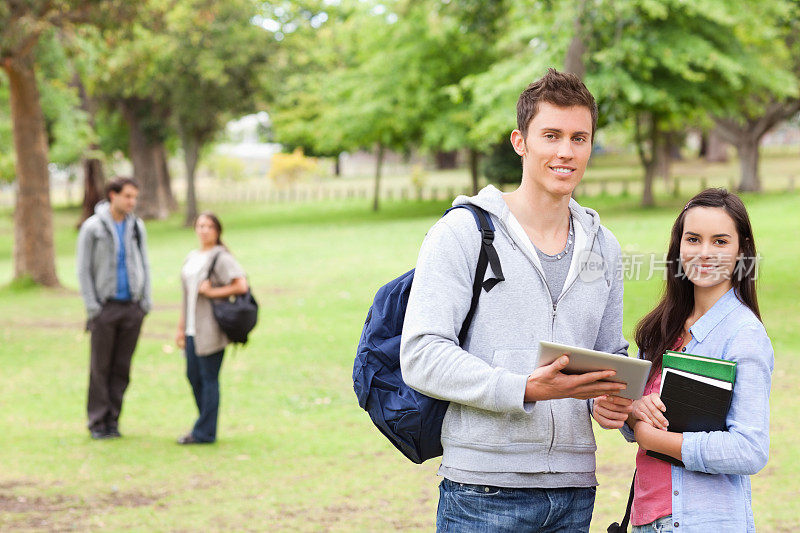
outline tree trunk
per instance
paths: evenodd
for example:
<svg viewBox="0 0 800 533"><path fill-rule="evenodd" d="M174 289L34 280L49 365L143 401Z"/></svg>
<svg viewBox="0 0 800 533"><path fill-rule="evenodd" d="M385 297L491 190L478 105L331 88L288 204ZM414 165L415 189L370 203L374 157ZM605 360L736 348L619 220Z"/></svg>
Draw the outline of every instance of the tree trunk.
<svg viewBox="0 0 800 533"><path fill-rule="evenodd" d="M740 181L738 187L738 191L761 191L761 186L758 168L759 164L759 145L762 137L774 124L763 124L759 127L759 119L749 119L743 123L736 123L730 120L717 118L717 131L721 138L735 146L740 164Z"/></svg>
<svg viewBox="0 0 800 533"><path fill-rule="evenodd" d="M103 190L105 180L102 161L94 155L101 149L97 143L92 143L89 147L89 151L84 157L82 163L84 177L83 182L83 194L82 211L78 227L87 219L94 214L94 208L103 198ZM89 124L92 130L96 130L95 116L96 112L96 104L89 96L77 70L73 76L72 85L77 89L81 102L81 108L87 115Z"/></svg>
<svg viewBox="0 0 800 533"><path fill-rule="evenodd" d="M673 143L671 139L672 135L666 133L661 136L661 141L657 144L655 153L656 175L661 177L665 184L669 183L671 176L671 170Z"/></svg>
<svg viewBox="0 0 800 533"><path fill-rule="evenodd" d="M706 149L704 156L705 160L710 163L723 163L727 162L729 158L727 146L725 142L716 131L712 130L707 135Z"/></svg>
<svg viewBox="0 0 800 533"><path fill-rule="evenodd" d="M336 154L335 158L334 159L334 174L337 178L341 177L341 154Z"/></svg>
<svg viewBox="0 0 800 533"><path fill-rule="evenodd" d="M479 167L480 153L474 149L469 149L469 162L472 186L472 194L477 195L479 191Z"/></svg>
<svg viewBox="0 0 800 533"><path fill-rule="evenodd" d="M171 177L169 172L167 151L163 142L159 142L154 145L154 155L156 168L158 171L158 177L159 195L163 200L169 212L175 212L178 208L178 204L172 192L171 183Z"/></svg>
<svg viewBox="0 0 800 533"><path fill-rule="evenodd" d="M644 166L645 171L644 182L644 188L642 198L642 207L653 207L655 204L653 188L653 183L656 176L656 166L653 162Z"/></svg>
<svg viewBox="0 0 800 533"><path fill-rule="evenodd" d="M188 227L193 225L198 213L195 184L195 178L196 168L199 157L199 141L186 134L181 134L186 170L186 213L184 225Z"/></svg>
<svg viewBox="0 0 800 533"><path fill-rule="evenodd" d="M640 161L645 171L643 188L642 203L642 207L651 207L655 205L653 187L653 183L656 176L659 162L658 161L659 147L662 142L661 133L659 129L658 117L651 113L644 113L635 116L635 134L636 146ZM646 131L642 131L643 126L647 127Z"/></svg>
<svg viewBox="0 0 800 533"><path fill-rule="evenodd" d="M144 219L164 219L169 215L165 199L163 195L164 191L159 185L159 173L163 171L158 166L154 152L155 148L145 135L141 121L141 102L135 99L125 99L120 104L121 112L129 128L129 153L133 167L134 177L141 187L137 212Z"/></svg>
<svg viewBox="0 0 800 533"><path fill-rule="evenodd" d="M745 136L737 146L737 150L740 162L740 168L741 176L738 191L756 192L761 191L761 185L759 173L759 148L760 138L755 138L751 136Z"/></svg>
<svg viewBox="0 0 800 533"><path fill-rule="evenodd" d="M761 186L758 168L759 158L759 147L761 139L777 124L800 111L800 97L783 101L774 101L769 105L764 113L757 117L750 116L743 122L723 117L716 117L717 132L725 140L736 146L740 161L741 176L738 191L761 191Z"/></svg>
<svg viewBox="0 0 800 533"><path fill-rule="evenodd" d="M455 169L457 165L457 151L445 151L439 150L435 152L435 162L437 170L442 170Z"/></svg>
<svg viewBox="0 0 800 533"><path fill-rule="evenodd" d="M14 253L14 279L30 278L36 283L48 286L59 286L55 265L52 211L50 201L47 135L34 68L33 56L31 52L22 56L6 59L3 65L9 79L10 104L16 159L17 191L14 216L15 230Z"/></svg>
<svg viewBox="0 0 800 533"><path fill-rule="evenodd" d="M582 80L585 75L585 65L583 60L586 50L584 39L583 19L585 15L586 4L586 0L580 0L577 6L576 13L573 23L573 35L569 46L567 52L564 65L564 71L570 73L574 74Z"/></svg>
<svg viewBox="0 0 800 533"><path fill-rule="evenodd" d="M103 191L105 179L101 159L91 158L85 158L82 162L84 177L84 191L81 217L78 226L79 226L87 219L94 214L94 208L103 198Z"/></svg>
<svg viewBox="0 0 800 533"><path fill-rule="evenodd" d="M378 143L376 155L376 165L374 186L373 203L372 209L377 212L379 210L380 182L385 148L382 143Z"/></svg>

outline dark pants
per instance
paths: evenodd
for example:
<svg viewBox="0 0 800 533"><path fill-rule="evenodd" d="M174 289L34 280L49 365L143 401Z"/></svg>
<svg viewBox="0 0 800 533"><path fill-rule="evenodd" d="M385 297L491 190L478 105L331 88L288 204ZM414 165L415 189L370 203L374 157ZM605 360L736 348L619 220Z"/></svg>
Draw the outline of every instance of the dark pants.
<svg viewBox="0 0 800 533"><path fill-rule="evenodd" d="M512 533L527 532L550 533L588 533L595 499L595 488L577 488L543 489L527 488L517 489L455 483L445 478L440 485L440 496L437 515L437 531L452 533Z"/></svg>
<svg viewBox="0 0 800 533"><path fill-rule="evenodd" d="M195 351L194 337L188 335L185 347L187 366L186 374L192 388L196 404L199 412L199 416L192 430L192 435L198 442L214 442L216 438L220 393L219 384L219 374L224 354L224 350L205 356L198 356Z"/></svg>
<svg viewBox="0 0 800 533"><path fill-rule="evenodd" d="M105 304L99 314L93 318L89 325L91 332L91 356L87 408L89 430L102 430L117 428L122 406L123 396L129 383L131 361L139 336L144 314L137 302L119 302L113 301Z"/></svg>

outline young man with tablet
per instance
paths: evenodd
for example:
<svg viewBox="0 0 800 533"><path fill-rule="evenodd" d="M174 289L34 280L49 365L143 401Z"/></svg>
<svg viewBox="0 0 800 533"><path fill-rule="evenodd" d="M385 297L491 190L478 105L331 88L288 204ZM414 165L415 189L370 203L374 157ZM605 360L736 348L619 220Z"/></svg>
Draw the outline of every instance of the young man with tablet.
<svg viewBox="0 0 800 533"><path fill-rule="evenodd" d="M451 531L588 531L595 498L595 444L590 417L592 398L616 395L625 385L604 381L614 375L613 370L570 375L560 372L568 362L567 356L537 369L539 341L544 340L626 356L628 345L622 334L622 280L619 274L620 247L613 234L601 225L597 213L570 199L588 164L597 120L597 105L579 78L550 69L544 77L527 87L517 102L517 129L511 133L511 144L523 161L520 187L507 195L488 185L476 197L457 197L453 205L471 203L488 211L495 228L494 244L506 279L482 294L465 342L459 346L459 329L469 309L481 240L471 213L463 209L452 210L430 229L421 248L402 333L401 364L404 380L419 392L451 402L443 423L440 497L436 529ZM620 427L630 411L630 399L612 399L597 420L605 427Z"/></svg>

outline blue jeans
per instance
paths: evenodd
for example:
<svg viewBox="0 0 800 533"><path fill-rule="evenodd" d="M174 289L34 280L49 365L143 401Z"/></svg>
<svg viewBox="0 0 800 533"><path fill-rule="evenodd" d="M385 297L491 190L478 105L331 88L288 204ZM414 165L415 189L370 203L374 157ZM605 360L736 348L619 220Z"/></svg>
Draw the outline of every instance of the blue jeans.
<svg viewBox="0 0 800 533"><path fill-rule="evenodd" d="M187 366L186 375L191 385L197 407L199 411L199 416L193 427L192 435L198 442L214 442L216 438L217 422L219 406L219 374L224 354L224 350L205 356L196 355L193 336L187 336L185 340L185 349Z"/></svg>
<svg viewBox="0 0 800 533"><path fill-rule="evenodd" d="M437 532L479 533L524 532L562 532L567 533L588 532L593 510L596 488L518 489L456 483L445 478L440 485L440 497L437 515Z"/></svg>
<svg viewBox="0 0 800 533"><path fill-rule="evenodd" d="M632 533L672 533L673 531L672 515L667 515L654 521L649 524L638 526L632 526Z"/></svg>

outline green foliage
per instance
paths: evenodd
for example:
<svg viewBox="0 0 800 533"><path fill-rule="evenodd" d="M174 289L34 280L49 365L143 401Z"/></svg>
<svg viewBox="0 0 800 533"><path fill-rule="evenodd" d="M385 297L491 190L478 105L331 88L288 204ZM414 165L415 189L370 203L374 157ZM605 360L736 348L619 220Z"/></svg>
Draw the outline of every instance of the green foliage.
<svg viewBox="0 0 800 533"><path fill-rule="evenodd" d="M402 149L419 140L422 134L421 126L424 112L429 109L421 99L426 94L424 90L426 86L423 51L415 45L425 34L414 30L424 15L423 10L415 5L405 6L398 2L390 5L388 11L373 8L370 12L356 12L350 21L359 32L355 49L356 63L332 73L328 84L330 97L337 105L327 108L319 123L320 144L323 150L339 144L356 148L368 148L378 144L395 149ZM397 13L390 8L399 8L403 12ZM334 142L326 141L331 136Z"/></svg>
<svg viewBox="0 0 800 533"><path fill-rule="evenodd" d="M496 59L488 68L463 78L459 85L473 94L472 113L476 118L469 135L474 142L489 146L496 142L499 133L516 128L516 103L520 94L527 86L545 73L547 66L561 67L572 32L564 30L571 27L575 12L575 3L564 0L545 2L527 0L512 3L507 10L507 29L494 40Z"/></svg>
<svg viewBox="0 0 800 533"><path fill-rule="evenodd" d="M472 103L474 97L471 87L459 85L464 77L487 69L498 53L493 43L505 26L505 2L468 2L448 3L432 0L413 1L343 3L328 14L329 21L317 27L301 23L298 30L286 36L285 41L291 52L286 69L285 86L271 112L277 140L291 146L304 146L313 154L332 155L345 150L371 147L377 143L400 150L416 145L433 150L452 150L470 146L485 147L482 139L474 139L470 133L477 118Z"/></svg>
<svg viewBox="0 0 800 533"><path fill-rule="evenodd" d="M664 130L681 129L705 119L708 113L719 113L738 104L733 97L741 87L752 92L762 88L778 91L792 91L792 78L774 59L782 54L779 43L770 40L771 54L763 47L765 30L750 21L760 19L763 9L758 3L742 2L719 3L713 2L682 2L678 0L645 0L608 4L604 10L605 20L594 20L589 41L590 52L587 64L587 82L598 98L602 111L610 120L621 121L635 113L647 112L659 116ZM747 27L747 40L739 38Z"/></svg>
<svg viewBox="0 0 800 533"><path fill-rule="evenodd" d="M500 185L511 184L519 184L522 173L520 156L516 154L507 136L500 141L491 145L489 153L482 161L483 173L489 182Z"/></svg>
<svg viewBox="0 0 800 533"><path fill-rule="evenodd" d="M41 105L48 137L50 161L61 166L73 164L82 158L89 144L96 139L85 113L78 109L79 101L74 83L73 50L63 43L71 40L73 35L90 27L101 28L124 23L136 10L136 3L119 0L100 0L89 3L77 0L31 0L26 2L0 3L0 61L17 61L33 51ZM0 86L0 181L8 181L14 178L13 157L13 144L4 126L9 122L7 88Z"/></svg>
<svg viewBox="0 0 800 533"><path fill-rule="evenodd" d="M499 51L494 43L506 29L508 1L487 2L470 0L463 2L444 3L436 1L424 3L421 7L435 14L427 17L429 41L418 44L427 49L430 60L425 63L425 75L429 80L427 101L431 103L431 110L426 114L422 144L432 150L455 150L469 147L482 151L486 150L486 140L472 134L473 125L480 118L474 105L475 95L469 86L460 83L465 77L486 71L499 57Z"/></svg>
<svg viewBox="0 0 800 533"><path fill-rule="evenodd" d="M101 107L95 114L95 129L98 141L100 151L107 156L111 156L117 153L125 153L128 151L129 137L129 130L121 114L116 110L105 107Z"/></svg>
<svg viewBox="0 0 800 533"><path fill-rule="evenodd" d="M63 45L59 33L51 29L40 39L37 51L38 78L40 90L40 100L45 118L49 140L49 156L51 162L63 166L67 166L79 162L95 137L86 113L80 109L80 102L74 82L74 71L68 51Z"/></svg>
<svg viewBox="0 0 800 533"><path fill-rule="evenodd" d="M352 67L357 62L356 50L359 40L350 3L315 7L285 2L277 5L266 5L262 17L280 25L275 34L280 43L277 55L279 86L275 100L270 107L270 116L276 140L289 149L301 147L310 155L326 157L334 156L353 147L348 144L338 128L326 131L321 123L322 117L330 113L332 107L345 104L335 100L332 95L330 75L340 69Z"/></svg>
<svg viewBox="0 0 800 533"><path fill-rule="evenodd" d="M169 98L171 108L180 131L202 143L209 141L225 122L233 117L258 111L269 97L272 88L268 69L277 44L270 34L252 21L259 4L251 0L227 0L223 2L210 2L206 0L182 0L166 14L164 33L169 40L169 68L162 74Z"/></svg>
<svg viewBox="0 0 800 533"><path fill-rule="evenodd" d="M73 74L67 52L61 43L58 31L50 29L40 37L36 50L37 78L40 94L40 102L44 116L48 138L50 162L63 166L67 166L80 161L94 135L86 116L78 107L79 102L75 87L72 86ZM0 83L0 182L10 182L16 178L14 149L11 119L9 109L9 101L8 84Z"/></svg>
<svg viewBox="0 0 800 533"><path fill-rule="evenodd" d="M344 150L371 147L378 144L397 149L403 149L421 141L425 122L439 109L447 94L442 91L442 72L453 72L448 63L454 58L445 51L446 35L438 29L440 21L437 13L429 11L429 3L397 1L384 3L362 2L350 10L345 7L337 15L337 25L325 24L313 31L308 29L285 38L290 47L303 47L312 43L331 42L325 53L314 50L292 61L287 81L290 91L276 102L273 119L277 140L311 148L311 153L334 154Z"/></svg>
<svg viewBox="0 0 800 533"><path fill-rule="evenodd" d="M136 113L146 137L152 142L165 142L168 147L176 147L176 134L180 135L185 148L194 146L199 154L205 154L204 147L231 118L260 110L268 98L271 80L268 68L276 45L270 34L252 22L261 4L252 0L211 1L207 0L149 0L140 4L138 17L130 24L103 31L84 31L73 45L90 59L82 64L89 92L99 101L105 103L105 109L98 114L97 127L101 139L100 146L105 153L128 150L128 125L120 118L117 108L121 102ZM242 173L227 168L224 175Z"/></svg>

